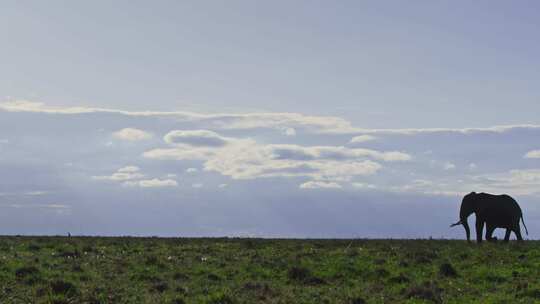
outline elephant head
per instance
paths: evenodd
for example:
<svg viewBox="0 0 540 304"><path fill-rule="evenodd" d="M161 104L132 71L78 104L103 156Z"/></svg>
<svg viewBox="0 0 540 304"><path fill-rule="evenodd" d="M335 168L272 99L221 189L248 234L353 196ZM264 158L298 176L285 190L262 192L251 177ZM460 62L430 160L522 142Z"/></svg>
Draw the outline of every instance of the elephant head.
<svg viewBox="0 0 540 304"><path fill-rule="evenodd" d="M460 209L460 220L449 227L453 227L459 225L463 225L466 232L467 241L470 242L470 229L468 224L467 219L471 214L478 211L479 207L477 203L477 198L476 200L477 193L473 192L467 195L463 198L462 203Z"/></svg>

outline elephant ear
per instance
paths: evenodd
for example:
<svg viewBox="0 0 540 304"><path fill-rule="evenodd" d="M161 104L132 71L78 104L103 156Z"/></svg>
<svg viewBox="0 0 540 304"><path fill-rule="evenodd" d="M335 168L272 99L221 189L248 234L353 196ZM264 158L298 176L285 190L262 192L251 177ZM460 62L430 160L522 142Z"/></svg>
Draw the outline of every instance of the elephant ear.
<svg viewBox="0 0 540 304"><path fill-rule="evenodd" d="M476 191L475 193L474 191L469 194L471 195L476 195Z"/></svg>

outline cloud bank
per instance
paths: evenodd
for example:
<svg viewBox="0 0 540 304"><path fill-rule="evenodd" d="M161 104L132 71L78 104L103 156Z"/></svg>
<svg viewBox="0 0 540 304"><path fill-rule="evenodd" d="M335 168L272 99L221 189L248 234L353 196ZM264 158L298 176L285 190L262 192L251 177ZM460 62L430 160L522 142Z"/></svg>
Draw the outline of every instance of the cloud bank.
<svg viewBox="0 0 540 304"><path fill-rule="evenodd" d="M70 215L82 222L92 214L100 214L85 225L97 231L106 225L95 224L106 215L111 215L107 223L114 225L127 206L134 215L128 222L141 223L156 213L155 226L170 218L168 231L175 231L181 221L184 229L206 235L230 234L235 231L261 228L261 222L268 217L267 236L276 233L276 227L286 227L283 236L301 231L310 236L319 236L317 228L331 213L341 221L327 221L328 227L336 227L336 236L355 235L357 229L364 231L356 219L344 220L354 209L360 215L368 205L371 210L380 210L386 215L405 214L419 201L439 215L439 204L446 203L449 211L454 212L462 194L472 192L509 193L525 203L526 214L540 218L540 210L533 204L540 196L539 152L537 142L540 126L532 124L475 128L375 129L358 128L344 118L287 113L228 113L206 114L176 111L128 111L87 107L52 107L39 103L20 101L0 104L0 189L0 208L4 207L4 224L12 217L31 216L43 218L44 212L55 208L15 208L10 206L42 206L57 202L70 207ZM311 226L308 218L299 215L295 220L301 222L297 225L284 216L295 212L295 204L311 212L310 217L318 221ZM48 213L57 224L68 213ZM412 228L409 236L419 236L426 228ZM440 219L425 225L434 229L440 225ZM259 213L266 215L252 222L248 222ZM246 220L241 227L233 227L240 219ZM154 211L148 213L150 200ZM455 220L452 212L447 221ZM535 220L527 218L533 227ZM135 225L127 232L139 229Z"/></svg>
<svg viewBox="0 0 540 304"><path fill-rule="evenodd" d="M144 158L159 160L175 160L179 161L192 160L203 160L204 170L216 172L234 179L251 179L269 177L307 177L317 180L349 180L356 175L370 175L375 173L383 166L375 161L392 162L409 161L412 157L406 153L397 151L383 152L367 149L356 148L352 149L341 146L309 146L274 144L261 144L251 138L235 138L222 136L215 132L207 130L174 130L165 135L164 142L175 147L153 149L143 153Z"/></svg>
<svg viewBox="0 0 540 304"><path fill-rule="evenodd" d="M367 135L412 135L436 133L453 133L466 134L489 133L503 133L518 130L540 130L540 124L526 124L504 125L480 128L415 128L393 129L369 129L353 127L351 123L343 118L331 116L311 116L298 113L229 113L207 114L182 111L129 111L114 109L87 107L52 107L39 102L23 100L0 102L0 111L64 115L103 114L114 114L132 117L174 118L179 121L184 121L196 123L219 130L239 130L265 128L277 129L290 136L296 135L299 129L311 133L334 134L357 134L353 137L359 140L370 137L357 137Z"/></svg>

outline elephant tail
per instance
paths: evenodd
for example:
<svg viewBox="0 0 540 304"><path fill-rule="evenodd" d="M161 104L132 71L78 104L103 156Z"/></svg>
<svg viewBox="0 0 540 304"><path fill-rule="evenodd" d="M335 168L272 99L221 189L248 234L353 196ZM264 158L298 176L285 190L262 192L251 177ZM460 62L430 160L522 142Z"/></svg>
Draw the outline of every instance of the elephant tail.
<svg viewBox="0 0 540 304"><path fill-rule="evenodd" d="M521 220L523 224L527 235L528 235L528 230L526 226L522 215L521 216Z"/></svg>

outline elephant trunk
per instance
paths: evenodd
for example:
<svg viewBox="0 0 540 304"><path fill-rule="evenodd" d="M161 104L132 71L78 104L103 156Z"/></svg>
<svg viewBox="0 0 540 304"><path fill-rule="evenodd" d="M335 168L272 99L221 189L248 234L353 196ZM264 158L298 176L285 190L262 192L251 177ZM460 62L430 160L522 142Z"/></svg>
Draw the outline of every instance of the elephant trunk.
<svg viewBox="0 0 540 304"><path fill-rule="evenodd" d="M461 221L462 220L459 221L455 223L450 225L450 227L454 227L462 224Z"/></svg>
<svg viewBox="0 0 540 304"><path fill-rule="evenodd" d="M467 218L464 219L459 221L451 225L450 226L450 227L454 227L459 225L463 225L465 229L467 238L467 241L470 241L470 231L469 226L467 220Z"/></svg>

